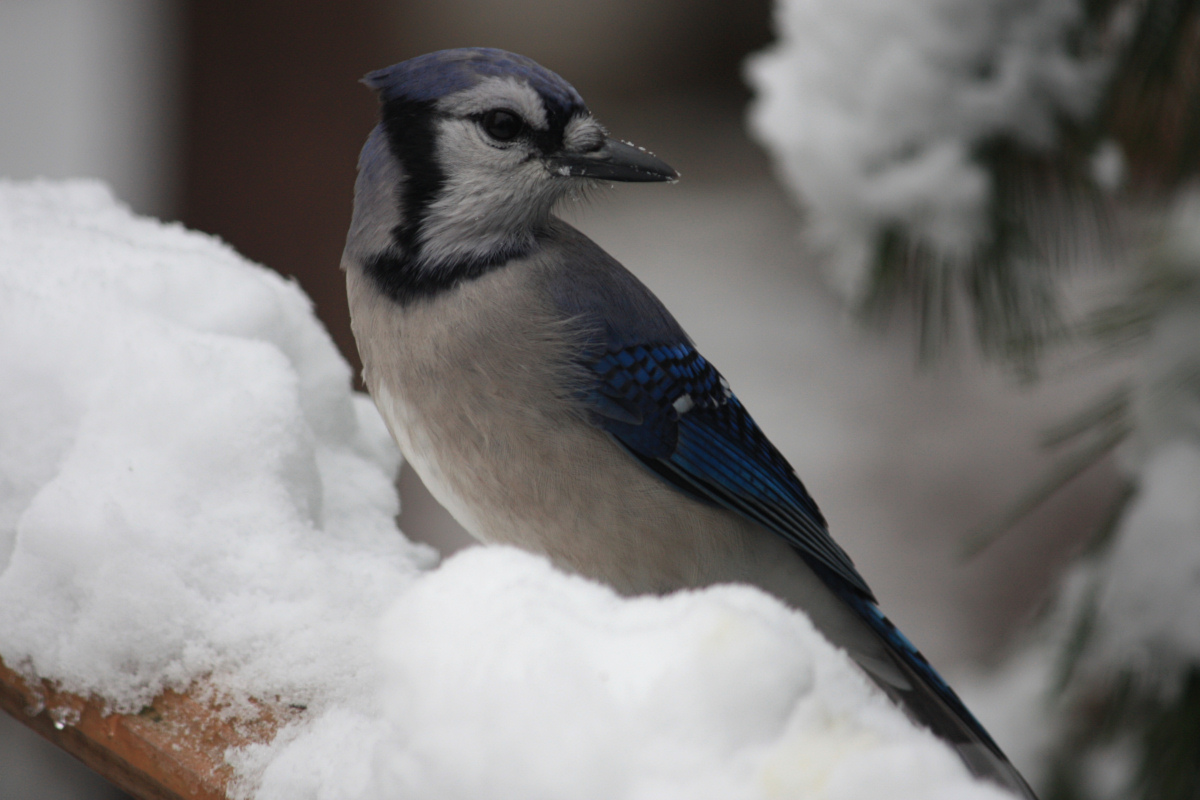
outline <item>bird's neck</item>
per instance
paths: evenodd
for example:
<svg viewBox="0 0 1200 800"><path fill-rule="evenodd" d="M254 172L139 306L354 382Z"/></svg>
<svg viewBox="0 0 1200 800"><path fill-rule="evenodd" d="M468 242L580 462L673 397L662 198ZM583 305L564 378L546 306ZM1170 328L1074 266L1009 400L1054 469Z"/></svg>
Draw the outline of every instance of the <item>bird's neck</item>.
<svg viewBox="0 0 1200 800"><path fill-rule="evenodd" d="M478 258L447 264L435 269L416 263L406 254L395 249L388 249L358 260L364 273L379 290L401 306L407 306L413 303L430 300L454 289L465 282L469 282L504 266L514 259L527 254L527 252L497 253L487 258Z"/></svg>

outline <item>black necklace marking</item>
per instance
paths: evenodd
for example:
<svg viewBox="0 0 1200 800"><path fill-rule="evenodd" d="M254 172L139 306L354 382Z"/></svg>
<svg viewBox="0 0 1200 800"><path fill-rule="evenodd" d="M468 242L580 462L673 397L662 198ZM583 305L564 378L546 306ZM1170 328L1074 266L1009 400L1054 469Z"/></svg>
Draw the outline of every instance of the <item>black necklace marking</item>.
<svg viewBox="0 0 1200 800"><path fill-rule="evenodd" d="M513 248L483 257L452 262L433 269L423 268L407 255L391 250L373 256L364 263L364 271L387 296L402 306L429 299L455 288L462 283L474 280L494 270L502 267L511 260L528 254L528 249L517 249Z"/></svg>

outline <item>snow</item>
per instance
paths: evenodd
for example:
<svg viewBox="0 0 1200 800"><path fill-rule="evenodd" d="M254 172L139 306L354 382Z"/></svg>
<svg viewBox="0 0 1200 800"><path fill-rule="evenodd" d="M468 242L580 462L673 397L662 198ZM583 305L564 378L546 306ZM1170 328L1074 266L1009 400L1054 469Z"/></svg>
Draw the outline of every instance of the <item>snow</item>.
<svg viewBox="0 0 1200 800"><path fill-rule="evenodd" d="M371 714L335 709L295 739L244 754L251 762L270 757L258 798L300 797L325 768L317 756L350 736L377 742L374 750L354 752L347 771L358 784L343 796L470 798L485 796L577 798L928 797L999 798L1001 791L968 781L956 756L926 735L913 736L912 728L839 653L833 653L804 616L786 612L774 600L751 588L731 586L661 598L621 599L606 588L553 571L546 562L510 548L474 548L461 553L415 585L391 610L382 627L388 678L383 694L386 731Z"/></svg>
<svg viewBox="0 0 1200 800"><path fill-rule="evenodd" d="M348 370L298 288L264 269L248 265L217 240L130 216L97 184L6 186L0 200L0 336L4 392L0 394L0 564L0 651L6 662L105 698L115 710L135 711L165 687L181 688L207 674L220 689L243 694L269 676L300 703L325 676L362 671L356 645L388 601L382 591L407 584L433 556L392 535L397 503L390 483L399 461L369 401L350 395ZM338 587L348 582L364 588L357 595Z"/></svg>
<svg viewBox="0 0 1200 800"><path fill-rule="evenodd" d="M979 145L1003 137L1038 152L1054 146L1059 120L1081 118L1097 100L1102 64L1072 55L1069 35L1083 19L1077 0L911 0L778 0L774 7L778 43L749 61L746 74L757 96L750 112L750 127L774 158L783 182L792 189L806 211L808 240L826 256L833 285L850 300L860 300L869 276L867 270L881 236L889 227L902 226L911 236L950 260L966 255L986 238L991 176L974 156Z"/></svg>
<svg viewBox="0 0 1200 800"><path fill-rule="evenodd" d="M1147 683L1160 684L1170 693L1177 689L1187 670L1200 662L1200 520L1200 448L1197 443L1175 442L1156 449L1139 477L1139 495L1123 523L1121 533L1105 566L1097 613L1103 623L1097 635L1096 651L1091 657L1091 670L1103 668L1111 674L1127 668Z"/></svg>
<svg viewBox="0 0 1200 800"><path fill-rule="evenodd" d="M369 400L350 391L349 374L298 288L206 236L131 215L98 183L0 183L0 657L13 668L101 698L114 710L136 711L163 689L196 687L233 702L233 713L252 714L251 695L307 706L302 720L283 729L274 741L230 752L240 797L650 797L999 798L1002 792L973 780L950 750L906 721L802 616L748 587L724 587L661 598L621 599L604 587L558 573L537 557L504 548L473 548L437 567L431 550L408 542L394 527L397 454Z"/></svg>
<svg viewBox="0 0 1200 800"><path fill-rule="evenodd" d="M1110 672L1127 668L1148 684L1172 693L1188 669L1200 663L1200 530L1200 364L1200 208L1200 191L1182 192L1166 217L1159 250L1152 258L1152 266L1184 289L1175 292L1165 309L1158 315L1134 377L1132 406L1135 434L1121 453L1123 468L1138 487L1138 496L1127 513L1102 573L1097 613L1102 622L1092 660L1093 668Z"/></svg>
<svg viewBox="0 0 1200 800"><path fill-rule="evenodd" d="M1015 743L1007 753L1035 786L1050 767L1047 759L1070 752L1072 728L1088 717L1088 709L1109 693L1118 678L1127 679L1132 693L1170 703L1176 698L1186 675L1200 664L1200 434L1200 234L1200 192L1183 192L1174 202L1147 266L1153 279L1176 287L1155 317L1132 378L1132 435L1121 445L1118 462L1137 491L1122 517L1110 544L1078 562L1064 577L1057 599L1026 646L996 672L954 681L963 696L988 723L998 740ZM1123 797L1142 767L1140 719L1119 717L1105 722L1120 734L1082 754L1079 790L1086 799ZM1060 685L1062 669L1084 618L1090 628L1066 686Z"/></svg>

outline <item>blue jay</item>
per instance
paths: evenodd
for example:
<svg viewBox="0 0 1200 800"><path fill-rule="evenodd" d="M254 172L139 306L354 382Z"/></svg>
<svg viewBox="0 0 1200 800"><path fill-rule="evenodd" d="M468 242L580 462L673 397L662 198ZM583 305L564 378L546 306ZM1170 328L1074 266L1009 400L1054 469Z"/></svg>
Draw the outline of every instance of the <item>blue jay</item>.
<svg viewBox="0 0 1200 800"><path fill-rule="evenodd" d="M556 202L584 185L609 181L675 181L678 173L654 155L608 136L571 85L529 59L492 48L438 51L371 73L363 81L381 97L380 119L361 152L352 221L342 261L365 382L401 451L437 498L474 537L542 553L560 568L605 582L624 594L662 593L723 582L753 583L803 611L915 720L955 747L970 770L1030 799L1034 795L982 726L910 642L886 618L849 557L831 538L821 512L781 453L771 444L724 380L655 296L616 260L552 213Z"/></svg>

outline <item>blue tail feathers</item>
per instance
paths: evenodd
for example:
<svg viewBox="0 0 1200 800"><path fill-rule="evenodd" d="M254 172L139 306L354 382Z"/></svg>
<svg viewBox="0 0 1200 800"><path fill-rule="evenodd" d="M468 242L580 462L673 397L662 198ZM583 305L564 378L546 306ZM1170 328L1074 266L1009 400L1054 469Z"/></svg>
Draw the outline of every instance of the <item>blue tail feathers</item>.
<svg viewBox="0 0 1200 800"><path fill-rule="evenodd" d="M951 745L976 776L989 779L1026 800L1037 800L1035 794L979 721L974 716L947 683L913 644L883 613L875 603L850 591L842 591L840 595L884 642L895 661L894 665L908 680L907 686L880 676L864 664L864 669L889 697L904 709L911 718Z"/></svg>

